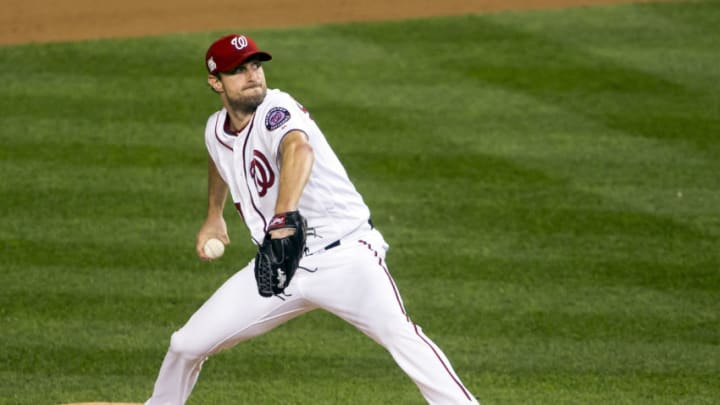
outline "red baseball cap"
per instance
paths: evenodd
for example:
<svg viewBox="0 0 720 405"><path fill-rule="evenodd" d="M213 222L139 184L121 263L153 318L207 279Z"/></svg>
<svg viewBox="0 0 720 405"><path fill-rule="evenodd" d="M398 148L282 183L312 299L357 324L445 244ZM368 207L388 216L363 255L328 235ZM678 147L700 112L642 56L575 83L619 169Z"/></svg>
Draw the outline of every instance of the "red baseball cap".
<svg viewBox="0 0 720 405"><path fill-rule="evenodd" d="M238 34L230 34L217 39L209 48L206 54L206 67L211 74L215 74L229 71L248 60L250 57L255 56L261 61L269 61L273 57L268 53L263 51L259 51L254 41L249 36Z"/></svg>

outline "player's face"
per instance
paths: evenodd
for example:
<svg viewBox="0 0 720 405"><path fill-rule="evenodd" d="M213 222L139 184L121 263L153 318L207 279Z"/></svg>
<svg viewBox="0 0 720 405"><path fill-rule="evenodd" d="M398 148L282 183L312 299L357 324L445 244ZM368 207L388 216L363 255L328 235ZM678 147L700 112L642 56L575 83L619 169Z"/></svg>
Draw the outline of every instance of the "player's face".
<svg viewBox="0 0 720 405"><path fill-rule="evenodd" d="M220 79L224 91L222 93L225 97L228 103L233 109L247 113L253 113L264 99L267 89L264 73L261 62L256 60L252 60L238 66L234 70L220 74Z"/></svg>

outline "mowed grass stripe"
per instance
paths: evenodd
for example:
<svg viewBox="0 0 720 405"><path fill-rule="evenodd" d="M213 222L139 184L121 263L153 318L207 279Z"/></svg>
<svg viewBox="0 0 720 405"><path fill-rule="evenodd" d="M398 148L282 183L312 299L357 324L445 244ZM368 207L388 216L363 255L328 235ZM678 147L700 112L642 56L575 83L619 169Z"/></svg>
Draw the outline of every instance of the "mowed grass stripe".
<svg viewBox="0 0 720 405"><path fill-rule="evenodd" d="M711 92L696 90L669 78L626 63L621 58L609 58L598 52L592 52L592 42L573 40L574 36L561 37L551 29L547 31L505 24L501 18L497 24L484 25L485 30L491 38L498 36L506 40L501 42L488 41L480 43L482 53L502 53L505 57L495 59L474 72L480 80L525 93L537 99L561 106L566 110L577 112L608 127L634 135L696 143L699 148L717 152L716 145L705 136L705 132L720 123L712 107L719 99ZM606 29L596 25L586 24L580 37L594 35L596 39L602 37L604 46L617 45L626 53L640 59L640 55L633 55L633 48L625 45L628 38L636 47L646 50L661 46L672 46L678 39L648 35L648 31L657 18L651 13L649 20L642 24L623 26L623 30ZM641 21L646 8L639 8L634 12L614 7L615 13L606 12L604 17L627 21ZM698 34L698 30L688 30L685 24L673 22L671 12L664 12L665 22L657 26L680 33ZM525 53L506 52L504 45L510 43L525 43ZM659 65L657 52L644 54L644 62L648 65ZM678 111L677 104L692 108L692 114L685 114L685 108ZM578 11L567 11L566 18L572 18ZM700 41L703 46L709 45L706 41ZM699 129L688 131L688 127Z"/></svg>
<svg viewBox="0 0 720 405"><path fill-rule="evenodd" d="M388 261L411 315L445 350L465 382L486 403L712 403L720 394L714 383L717 377L719 257L717 105L717 20L719 11L712 1L576 9L252 32L276 57L266 68L270 86L289 89L323 127L373 211L374 220L392 245ZM229 206L227 216L234 243L223 259L208 266L193 259L194 234L203 219L205 159L201 135L205 119L218 102L204 83L202 55L215 33L0 48L3 123L0 162L2 286L0 318L3 329L0 404L55 403L94 400L141 401L147 398L170 335L208 295L254 254L246 233ZM318 311L208 361L190 404L271 403L289 399L277 387L287 387L296 403L423 403L421 398L387 353L335 317Z"/></svg>

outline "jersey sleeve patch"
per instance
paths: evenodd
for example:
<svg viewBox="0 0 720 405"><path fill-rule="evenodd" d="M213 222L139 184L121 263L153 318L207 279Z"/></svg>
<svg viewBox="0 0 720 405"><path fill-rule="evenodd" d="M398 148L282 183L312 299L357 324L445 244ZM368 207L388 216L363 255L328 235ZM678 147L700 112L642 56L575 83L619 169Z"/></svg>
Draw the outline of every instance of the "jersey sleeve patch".
<svg viewBox="0 0 720 405"><path fill-rule="evenodd" d="M266 114L265 121L265 125L267 129L271 131L277 129L290 120L291 116L289 111L282 107L274 107Z"/></svg>

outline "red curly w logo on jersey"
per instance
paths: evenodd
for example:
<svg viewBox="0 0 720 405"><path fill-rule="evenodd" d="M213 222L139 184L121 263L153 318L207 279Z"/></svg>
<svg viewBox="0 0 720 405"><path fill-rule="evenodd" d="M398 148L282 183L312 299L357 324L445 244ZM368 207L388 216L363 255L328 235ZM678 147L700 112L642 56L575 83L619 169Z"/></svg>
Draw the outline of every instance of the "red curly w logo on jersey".
<svg viewBox="0 0 720 405"><path fill-rule="evenodd" d="M267 190L274 185L275 175L266 157L258 150L253 150L253 159L250 165L249 174L254 181L259 196L263 197L267 194Z"/></svg>

